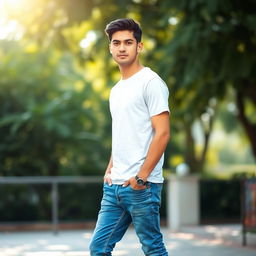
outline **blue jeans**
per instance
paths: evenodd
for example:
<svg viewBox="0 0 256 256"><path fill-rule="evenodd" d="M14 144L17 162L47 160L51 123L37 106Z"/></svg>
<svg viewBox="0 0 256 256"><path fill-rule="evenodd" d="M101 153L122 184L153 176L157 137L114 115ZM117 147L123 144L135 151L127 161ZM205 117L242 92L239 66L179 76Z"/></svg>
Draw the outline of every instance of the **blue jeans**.
<svg viewBox="0 0 256 256"><path fill-rule="evenodd" d="M161 199L162 184L148 183L147 188L142 190L133 190L130 186L124 187L121 185L115 185L109 186L108 184L104 184L103 192L103 196L101 204L101 209L99 213L97 222L90 245L90 250L91 256L106 256L110 255L115 246L116 243L120 241L131 223L133 223L136 232L142 246L142 250L146 256L167 256L168 254L165 248L162 235L160 231L160 221L159 210Z"/></svg>

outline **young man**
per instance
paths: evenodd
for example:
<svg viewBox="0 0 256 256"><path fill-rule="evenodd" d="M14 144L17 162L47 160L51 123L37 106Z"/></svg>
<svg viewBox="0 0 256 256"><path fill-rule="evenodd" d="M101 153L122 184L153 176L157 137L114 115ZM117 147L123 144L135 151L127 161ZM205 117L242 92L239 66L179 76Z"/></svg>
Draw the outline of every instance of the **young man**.
<svg viewBox="0 0 256 256"><path fill-rule="evenodd" d="M164 245L160 227L159 207L160 207L162 183L163 183L162 168L164 158L163 154L170 137L169 124L168 90L166 85L158 75L149 68L141 65L138 58L143 46L141 40L142 32L138 24L133 19L118 19L108 24L105 31L109 38L110 42L109 48L113 58L120 68L121 80L112 88L110 96L110 108L112 119L112 154L104 176L104 192L96 226L90 246L91 256L110 255L117 242L121 240L131 222L141 243L144 254L150 256L168 255Z"/></svg>

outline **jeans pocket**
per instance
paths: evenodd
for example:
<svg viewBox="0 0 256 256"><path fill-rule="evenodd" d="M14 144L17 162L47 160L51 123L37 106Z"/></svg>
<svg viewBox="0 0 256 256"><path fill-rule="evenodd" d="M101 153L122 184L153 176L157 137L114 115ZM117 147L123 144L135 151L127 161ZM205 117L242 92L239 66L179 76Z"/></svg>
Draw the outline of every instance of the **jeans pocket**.
<svg viewBox="0 0 256 256"><path fill-rule="evenodd" d="M150 188L146 187L146 188L138 190L133 189L130 185L129 188L129 190L131 198L133 203L137 204L140 203L144 203L149 202L149 201L151 197L151 193Z"/></svg>
<svg viewBox="0 0 256 256"><path fill-rule="evenodd" d="M132 185L127 186L133 191L142 191L147 190L147 187L146 187L142 189L135 189L130 186Z"/></svg>

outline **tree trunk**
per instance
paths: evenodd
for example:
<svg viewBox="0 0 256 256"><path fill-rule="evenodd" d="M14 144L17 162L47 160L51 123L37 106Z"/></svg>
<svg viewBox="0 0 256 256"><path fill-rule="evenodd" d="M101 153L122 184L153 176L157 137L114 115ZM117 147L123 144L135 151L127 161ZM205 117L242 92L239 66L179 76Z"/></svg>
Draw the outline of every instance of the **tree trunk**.
<svg viewBox="0 0 256 256"><path fill-rule="evenodd" d="M201 170L205 169L204 168L205 160L206 160L206 156L208 149L210 137L212 131L214 120L215 115L211 116L210 117L209 122L208 129L203 129L204 133L204 144L203 148L199 161L199 165ZM204 127L203 124L202 125L201 123L202 127Z"/></svg>
<svg viewBox="0 0 256 256"><path fill-rule="evenodd" d="M192 126L189 122L185 123L184 122L185 138L186 142L185 155L185 160L188 165L189 165L191 173L198 173L202 172L204 167L207 151L208 151L209 141L212 130L214 120L214 116L211 116L209 122L208 128L205 128L203 124L201 122L202 129L204 133L204 143L203 148L201 154L197 157L195 145L195 141L192 134Z"/></svg>
<svg viewBox="0 0 256 256"><path fill-rule="evenodd" d="M247 135L249 139L251 146L253 155L256 160L256 124L251 123L249 119L247 117L245 111L245 103L244 105L245 95L246 95L244 91L241 90L236 92L236 102L238 110L238 118L244 128ZM248 95L248 98L252 99L255 104L256 100L256 99L252 98L254 95L255 94L252 94ZM248 93L250 93L250 90L247 90Z"/></svg>
<svg viewBox="0 0 256 256"><path fill-rule="evenodd" d="M198 170L197 161L195 153L195 144L193 136L191 130L191 124L189 123L184 123L185 137L185 158L186 164L188 164L191 173L197 173L201 171L202 170Z"/></svg>

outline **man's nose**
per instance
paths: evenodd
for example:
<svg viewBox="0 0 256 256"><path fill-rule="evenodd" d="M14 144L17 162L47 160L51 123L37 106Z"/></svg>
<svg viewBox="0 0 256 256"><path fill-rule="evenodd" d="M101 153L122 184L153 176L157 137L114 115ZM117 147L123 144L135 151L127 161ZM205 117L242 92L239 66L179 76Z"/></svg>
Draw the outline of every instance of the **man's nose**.
<svg viewBox="0 0 256 256"><path fill-rule="evenodd" d="M124 44L120 44L119 51L123 52L124 50L125 52L125 45Z"/></svg>

